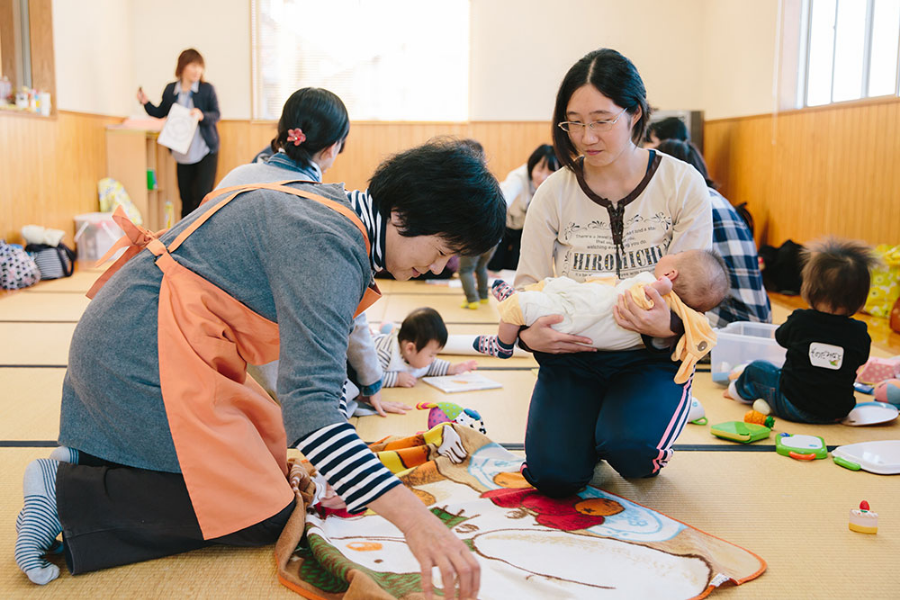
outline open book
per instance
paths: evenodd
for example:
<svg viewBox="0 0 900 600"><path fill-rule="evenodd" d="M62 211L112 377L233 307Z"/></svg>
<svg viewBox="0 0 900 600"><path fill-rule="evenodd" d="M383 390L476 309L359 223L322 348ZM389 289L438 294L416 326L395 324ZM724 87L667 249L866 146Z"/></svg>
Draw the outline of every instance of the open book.
<svg viewBox="0 0 900 600"><path fill-rule="evenodd" d="M501 384L485 377L476 372L469 372L464 374L448 376L430 377L421 378L424 382L446 393L466 392L502 388Z"/></svg>

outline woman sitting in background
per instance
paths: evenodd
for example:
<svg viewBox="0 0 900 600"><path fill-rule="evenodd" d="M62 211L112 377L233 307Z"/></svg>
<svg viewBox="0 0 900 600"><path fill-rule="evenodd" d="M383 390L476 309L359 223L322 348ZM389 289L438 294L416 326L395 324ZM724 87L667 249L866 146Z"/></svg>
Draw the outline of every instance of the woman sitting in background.
<svg viewBox="0 0 900 600"><path fill-rule="evenodd" d="M770 303L763 284L755 242L751 231L730 202L715 190L715 184L709 177L705 162L698 149L691 142L668 139L661 142L656 149L661 152L675 157L695 167L704 178L709 188L713 221L713 247L726 262L731 286L729 294L720 305L706 313L711 325L715 327L723 327L731 322L746 321L770 323L772 319Z"/></svg>

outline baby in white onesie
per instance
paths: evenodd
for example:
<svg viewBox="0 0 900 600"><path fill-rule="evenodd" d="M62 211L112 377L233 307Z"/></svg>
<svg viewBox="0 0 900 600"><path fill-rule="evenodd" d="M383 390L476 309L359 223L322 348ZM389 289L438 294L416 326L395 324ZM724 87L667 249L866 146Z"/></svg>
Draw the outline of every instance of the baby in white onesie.
<svg viewBox="0 0 900 600"><path fill-rule="evenodd" d="M634 349L642 344L640 334L620 327L615 321L613 310L621 294L628 292L645 308L651 308L642 289L646 285L653 287L662 297L672 293L697 314L716 307L728 293L729 285L728 275L723 260L716 253L703 250L691 250L662 257L656 265L653 273L646 272L622 281L617 281L614 277L596 278L579 283L567 277L549 278L527 287L518 293L502 281L495 282L493 293L501 302L498 308L501 318L497 336L478 336L473 345L478 352L502 358L510 358L520 328L530 326L539 318L550 315L563 315L563 321L551 327L561 332L585 336L593 339L593 347L609 351Z"/></svg>

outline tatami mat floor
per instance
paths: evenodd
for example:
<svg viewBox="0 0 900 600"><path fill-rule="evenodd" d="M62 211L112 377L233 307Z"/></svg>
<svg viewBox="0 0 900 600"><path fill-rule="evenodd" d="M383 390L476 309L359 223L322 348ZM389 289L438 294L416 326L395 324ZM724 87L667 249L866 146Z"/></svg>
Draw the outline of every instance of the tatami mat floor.
<svg viewBox="0 0 900 600"><path fill-rule="evenodd" d="M773 450L774 438L746 447L712 437L708 426L688 425L676 443L676 456L656 480L625 481L603 464L594 475L597 485L753 551L767 561L770 569L760 578L743 586L721 589L713 596L727 598L895 598L900 592L900 503L900 478L843 470L827 460L803 463L779 456ZM77 577L66 574L45 589L29 584L13 562L13 522L21 504L21 474L29 460L46 456L58 433L60 394L71 336L88 300L83 296L100 272L87 269L68 279L42 283L29 290L0 296L0 386L0 524L7 523L0 540L0 598L60 596L75 598L266 597L298 597L275 582L271 547L255 550L216 548ZM447 396L427 385L385 390L383 397L412 405L426 401L450 401L480 411L493 440L518 448L523 442L528 403L535 381L535 361L530 357L506 360L476 357L482 374L503 384L502 389ZM461 309L462 293L457 284L381 281L384 298L367 312L370 322L399 321L416 306L432 306L442 313L451 334L493 333L497 317L494 300L474 311ZM821 435L829 446L900 437L900 423L865 428L805 426L778 420L774 431ZM414 410L403 416L353 418L362 438L371 442L389 435L406 435L427 428L427 410ZM702 402L710 423L741 419L748 407L721 397L722 388L713 383L708 372L697 371L692 392ZM847 530L847 514L864 498L881 514L877 536L858 535ZM776 321L783 321L793 307L783 304L774 306ZM872 349L875 355L897 354L891 346ZM456 363L475 356L443 356Z"/></svg>

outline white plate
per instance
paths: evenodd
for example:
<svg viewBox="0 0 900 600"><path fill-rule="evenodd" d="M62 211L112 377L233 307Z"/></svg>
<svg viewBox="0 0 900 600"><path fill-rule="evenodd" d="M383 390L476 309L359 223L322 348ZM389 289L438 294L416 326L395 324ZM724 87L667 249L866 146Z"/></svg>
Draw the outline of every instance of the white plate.
<svg viewBox="0 0 900 600"><path fill-rule="evenodd" d="M841 423L851 426L863 426L888 422L898 418L900 411L897 407L891 404L873 401L858 404L845 418Z"/></svg>
<svg viewBox="0 0 900 600"><path fill-rule="evenodd" d="M859 465L864 470L883 475L900 474L900 440L886 440L859 443L842 446L835 448L831 455Z"/></svg>

